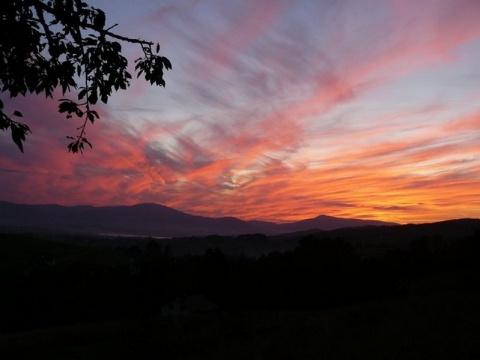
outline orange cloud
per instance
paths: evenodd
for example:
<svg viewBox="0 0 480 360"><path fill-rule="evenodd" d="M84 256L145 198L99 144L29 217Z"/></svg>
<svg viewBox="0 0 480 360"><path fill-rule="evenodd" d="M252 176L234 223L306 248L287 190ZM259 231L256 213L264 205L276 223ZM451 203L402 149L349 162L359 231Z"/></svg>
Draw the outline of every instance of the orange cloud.
<svg viewBox="0 0 480 360"><path fill-rule="evenodd" d="M37 120L23 156L6 142L1 142L0 163L1 199L15 202L107 205L156 202L195 214L211 216L234 216L250 219L294 221L323 214L338 216L406 222L432 221L456 217L480 217L480 143L479 139L480 119L478 107L460 108L460 102L443 103L436 88L428 87L433 93L420 100L410 93L427 85L419 72L440 77L465 65L459 49L470 41L479 41L478 2L463 0L456 2L435 0L416 3L400 1L378 3L378 19L362 13L352 19L333 3L324 17L337 20L312 22L298 18L288 26L294 3L246 1L236 8L218 9L218 23L203 22L195 13L202 3L165 9L155 14L173 29L179 29L179 47L192 46L177 52L181 70L170 90L160 100L143 86L135 86L127 101L118 100L102 110L102 119L87 130L94 149L81 156L67 155L65 135L70 135L76 124L62 119L56 112L56 104L33 98L17 102L31 111L26 117ZM175 23L171 14L191 22ZM295 9L305 16L315 16L304 9ZM448 93L456 91L447 77ZM323 10L325 3L308 7ZM352 1L349 6L360 6Z"/></svg>

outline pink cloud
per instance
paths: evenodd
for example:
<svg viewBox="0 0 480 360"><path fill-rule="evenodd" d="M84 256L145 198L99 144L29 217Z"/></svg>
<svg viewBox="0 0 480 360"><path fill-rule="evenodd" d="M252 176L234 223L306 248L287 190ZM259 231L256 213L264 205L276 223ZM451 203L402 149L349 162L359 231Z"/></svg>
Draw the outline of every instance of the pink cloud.
<svg viewBox="0 0 480 360"><path fill-rule="evenodd" d="M229 14L228 23L227 27L210 38L204 40L207 44L202 44L202 49L199 49L199 58L204 60L195 71L201 79L206 80L216 73L220 72L231 67L233 63L237 60L240 54L248 50L248 48L271 28L277 20L287 3L283 1L248 1L242 2L242 6L235 5L236 11Z"/></svg>
<svg viewBox="0 0 480 360"><path fill-rule="evenodd" d="M396 2L379 22L363 14L358 20L365 30L354 38L366 37L367 43L352 44L348 26L336 34L335 28L324 27L327 47L310 48L313 43L294 43L291 39L308 39L303 33L282 34L278 21L293 4L278 2L246 2L226 21L225 31L214 34L206 44L201 44L194 33L181 44L197 44L188 54L199 54L185 62L193 72L182 91L165 94L176 107L157 113L158 121L144 118L140 111L131 111L128 116L139 121L133 126L114 118L125 115L116 109L105 108L100 121L87 129L94 148L81 157L66 153L66 136L75 132L76 123L66 121L56 111L57 103L36 99L29 100L24 115L32 120L33 133L26 143L26 155L20 154L11 143L1 142L0 177L2 185L2 199L20 202L105 205L155 202L193 213L212 216L237 216L247 219L296 220L321 214L399 221L433 220L455 216L479 217L480 179L479 146L475 133L480 126L478 113L450 115L448 105L435 106L435 101L412 108L394 108L380 113L363 111L364 101L372 101L390 86L419 71L455 64L459 46L480 35L477 1L436 1ZM193 8L171 9L155 14L166 21L175 9L177 16L193 18L193 25L185 25L187 33L197 29L201 19L195 18ZM129 106L133 110L148 92L140 86L134 88ZM275 42L266 42L281 35L286 36ZM224 70L221 79L212 75ZM230 15L232 9L221 9Z"/></svg>

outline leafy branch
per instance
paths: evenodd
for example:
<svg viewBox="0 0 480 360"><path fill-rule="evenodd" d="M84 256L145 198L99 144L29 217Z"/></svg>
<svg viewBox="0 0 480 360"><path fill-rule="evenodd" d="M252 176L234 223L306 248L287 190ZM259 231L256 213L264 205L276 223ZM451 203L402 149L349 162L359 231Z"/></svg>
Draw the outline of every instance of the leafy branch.
<svg viewBox="0 0 480 360"><path fill-rule="evenodd" d="M76 100L60 98L59 113L66 113L66 118L79 117L83 122L77 129L78 135L66 137L73 141L67 146L70 153L83 152L85 145L93 146L85 137L87 124L99 119L98 113L92 108L99 100L106 104L113 91L124 90L130 86L131 74L127 71L128 61L122 54L121 41L140 45L143 56L135 60L136 66L137 78L142 75L152 85L165 86L164 71L172 68L170 61L159 54L161 46L148 41L124 36L111 31L117 24L106 27L106 14L101 10L90 6L81 0L19 0L2 3L0 17L0 91L8 93L12 97L29 93L42 94L52 99L55 89L60 88L63 95L76 89ZM15 144L23 151L23 144L27 134L31 132L28 126L3 113L3 102L0 108L0 130L11 129ZM14 116L21 117L21 112L15 111Z"/></svg>
<svg viewBox="0 0 480 360"><path fill-rule="evenodd" d="M12 117L23 117L22 113L18 111L14 111L14 112L11 116L7 116L3 111L4 106L2 101L0 99L0 130L6 130L11 129L11 135L12 139L22 152L24 152L23 145L24 140L25 142L25 137L28 133L32 133L30 129L27 125L17 121L13 120Z"/></svg>

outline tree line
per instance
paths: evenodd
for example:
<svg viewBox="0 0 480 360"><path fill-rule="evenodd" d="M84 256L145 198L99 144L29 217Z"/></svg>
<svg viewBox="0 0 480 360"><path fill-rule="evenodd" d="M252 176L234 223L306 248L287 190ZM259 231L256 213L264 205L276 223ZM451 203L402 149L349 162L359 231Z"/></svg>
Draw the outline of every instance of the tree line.
<svg viewBox="0 0 480 360"><path fill-rule="evenodd" d="M446 242L439 237L425 237L417 239L406 249L391 250L379 256L362 258L351 244L340 238L303 237L294 251L275 252L256 258L241 256L226 256L220 249L208 248L203 255L174 257L168 247L162 247L152 239L144 248L133 247L104 250L91 248L74 247L59 251L43 251L41 246L27 255L27 260L1 273L4 290L0 305L2 319L0 333L72 323L144 318L160 315L161 307L179 295L202 294L218 305L219 311L284 310L318 310L389 297L407 296L410 290L406 285L413 279L437 273L462 274L458 285L467 291L475 291L480 273L480 246L478 232L473 235Z"/></svg>

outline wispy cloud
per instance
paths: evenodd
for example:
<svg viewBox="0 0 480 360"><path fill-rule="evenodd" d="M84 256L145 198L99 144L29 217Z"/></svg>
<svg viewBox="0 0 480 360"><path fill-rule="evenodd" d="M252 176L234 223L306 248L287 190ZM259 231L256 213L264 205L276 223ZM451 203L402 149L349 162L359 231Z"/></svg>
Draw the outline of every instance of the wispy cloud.
<svg viewBox="0 0 480 360"><path fill-rule="evenodd" d="M37 98L19 99L8 106L21 106L34 131L26 145L26 154L21 154L7 141L1 141L0 163L1 199L21 202L106 205L157 202L193 213L212 216L236 216L247 219L292 220L325 214L406 222L430 221L456 217L480 217L480 124L479 87L480 4L477 0L383 1L246 1L233 4L216 1L176 1L159 3L145 0L152 12L137 11L129 2L119 2L131 15L131 20L153 39L165 34L167 54L174 63L174 72L169 72L166 90L153 89L137 81L127 94L116 94L108 106L101 108L103 118L89 129L88 136L95 146L83 156L72 156L65 151L65 135L70 135L76 126L56 113L56 103Z"/></svg>

